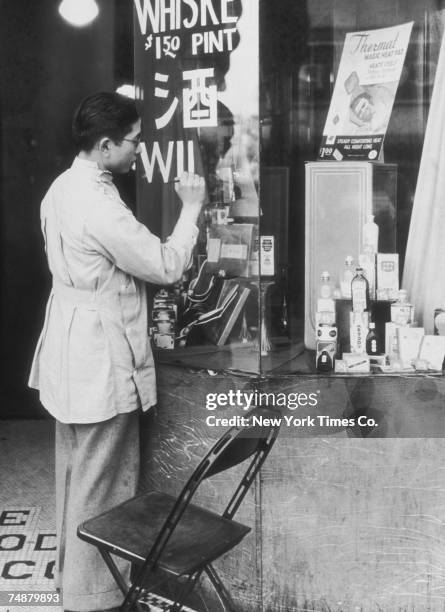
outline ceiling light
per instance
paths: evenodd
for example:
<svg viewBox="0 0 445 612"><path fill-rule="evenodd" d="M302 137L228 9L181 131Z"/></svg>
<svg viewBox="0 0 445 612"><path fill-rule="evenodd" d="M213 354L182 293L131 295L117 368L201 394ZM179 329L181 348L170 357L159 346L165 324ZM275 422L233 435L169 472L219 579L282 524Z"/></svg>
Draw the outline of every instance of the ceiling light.
<svg viewBox="0 0 445 612"><path fill-rule="evenodd" d="M99 10L95 0L63 0L59 7L59 13L66 21L72 25L79 27L85 26L92 22L97 17Z"/></svg>

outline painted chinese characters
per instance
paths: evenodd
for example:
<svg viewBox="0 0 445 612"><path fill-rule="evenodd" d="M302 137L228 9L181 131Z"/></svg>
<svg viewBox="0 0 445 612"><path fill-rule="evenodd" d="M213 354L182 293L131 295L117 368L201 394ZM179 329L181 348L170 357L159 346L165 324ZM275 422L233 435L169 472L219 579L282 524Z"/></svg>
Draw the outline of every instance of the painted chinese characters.
<svg viewBox="0 0 445 612"><path fill-rule="evenodd" d="M206 85L206 79L214 77L214 68L203 69L184 71L183 76L185 80L191 80L191 86L183 90L183 105L184 127L205 127L217 125L217 90L216 85Z"/></svg>
<svg viewBox="0 0 445 612"><path fill-rule="evenodd" d="M157 130L164 128L169 122L173 116L178 104L178 98L174 97L167 110L161 117L156 118L155 122ZM167 99L169 94L169 90L162 87L156 86L154 94L156 98L163 98ZM169 77L168 75L156 72L154 78L155 82L160 82L164 84L167 84Z"/></svg>
<svg viewBox="0 0 445 612"><path fill-rule="evenodd" d="M191 86L183 89L183 125L185 128L217 126L217 90L216 85L206 85L206 79L214 76L214 68L184 71L182 74L183 80L191 80ZM178 97L174 96L167 109L163 115L155 119L156 128L159 130L164 128L171 120L179 102ZM156 85L154 93L155 97L166 99L169 97L169 90L165 88L168 82L169 76L165 74L156 72L154 77L155 83L162 83L163 87Z"/></svg>

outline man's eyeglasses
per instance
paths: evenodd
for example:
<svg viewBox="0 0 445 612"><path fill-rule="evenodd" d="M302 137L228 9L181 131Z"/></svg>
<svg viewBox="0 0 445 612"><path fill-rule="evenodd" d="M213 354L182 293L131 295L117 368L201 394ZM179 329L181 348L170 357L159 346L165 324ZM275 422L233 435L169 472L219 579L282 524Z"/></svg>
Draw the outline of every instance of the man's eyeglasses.
<svg viewBox="0 0 445 612"><path fill-rule="evenodd" d="M136 148L140 145L141 141L141 136L139 136L133 139L123 138L121 139L125 141L131 142L134 146Z"/></svg>

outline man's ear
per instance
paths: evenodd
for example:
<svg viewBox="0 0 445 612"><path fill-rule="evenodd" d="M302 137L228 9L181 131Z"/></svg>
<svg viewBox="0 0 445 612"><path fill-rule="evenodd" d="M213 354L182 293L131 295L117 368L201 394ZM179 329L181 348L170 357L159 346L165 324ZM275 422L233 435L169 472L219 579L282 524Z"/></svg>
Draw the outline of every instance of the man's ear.
<svg viewBox="0 0 445 612"><path fill-rule="evenodd" d="M98 143L98 147L99 151L105 154L109 153L110 150L111 140L109 137L104 137L100 139Z"/></svg>

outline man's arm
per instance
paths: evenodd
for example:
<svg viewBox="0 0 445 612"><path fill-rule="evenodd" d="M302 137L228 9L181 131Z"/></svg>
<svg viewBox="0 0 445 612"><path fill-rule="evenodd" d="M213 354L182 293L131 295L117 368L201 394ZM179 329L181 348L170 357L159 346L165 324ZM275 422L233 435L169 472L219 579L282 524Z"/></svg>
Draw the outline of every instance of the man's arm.
<svg viewBox="0 0 445 612"><path fill-rule="evenodd" d="M138 222L132 213L118 201L110 198L104 198L89 214L85 229L85 240L125 272L142 280L157 284L170 284L180 279L189 262L198 233L196 222L203 203L205 191L203 178L184 172L175 188L183 203L182 209L176 225L169 239L163 244L157 236L150 232L146 226Z"/></svg>

